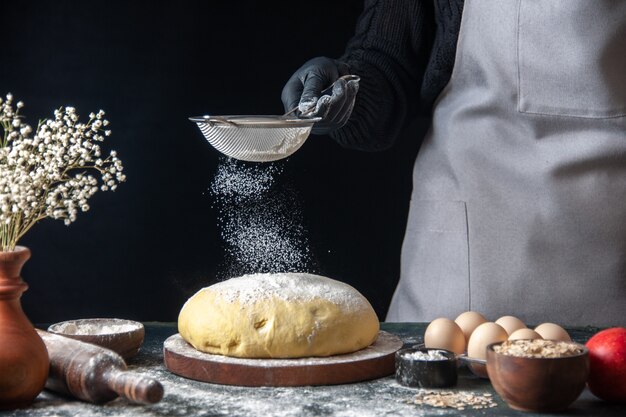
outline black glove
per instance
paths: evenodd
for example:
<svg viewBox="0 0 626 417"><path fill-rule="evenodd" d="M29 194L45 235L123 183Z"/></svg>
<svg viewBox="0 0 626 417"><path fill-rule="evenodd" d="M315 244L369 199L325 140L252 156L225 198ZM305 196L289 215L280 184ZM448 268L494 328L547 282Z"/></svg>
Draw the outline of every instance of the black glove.
<svg viewBox="0 0 626 417"><path fill-rule="evenodd" d="M342 79L335 84L330 95L321 95L322 91L331 85L340 77L349 73L349 69L346 64L326 57L318 57L308 61L298 70L294 73L284 87L281 96L286 113L297 106L302 117L322 117L322 120L313 125L312 134L327 134L341 127L347 122L351 115L359 85L357 80L346 81Z"/></svg>

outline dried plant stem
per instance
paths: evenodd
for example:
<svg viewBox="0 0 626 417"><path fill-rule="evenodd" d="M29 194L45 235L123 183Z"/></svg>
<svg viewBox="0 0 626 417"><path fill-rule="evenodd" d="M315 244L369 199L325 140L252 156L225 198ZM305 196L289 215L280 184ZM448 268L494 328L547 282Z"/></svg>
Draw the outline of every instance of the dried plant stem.
<svg viewBox="0 0 626 417"><path fill-rule="evenodd" d="M45 213L45 208L42 202L47 196L49 192L46 192L43 199L36 208L31 211L29 216L26 216L22 213L17 213L11 217L9 223L2 224L0 227L0 237L1 251L5 252L14 250L20 238L25 234L39 221L48 217ZM49 184L47 190L51 189L53 184ZM73 168L71 167L66 170L65 174ZM93 167L80 167L83 168L95 168ZM63 182L69 180L69 177L64 180ZM61 218L67 217L66 215Z"/></svg>
<svg viewBox="0 0 626 417"><path fill-rule="evenodd" d="M0 238L1 250L4 252L15 250L18 240L36 224L40 220L46 218L44 204L39 200L39 205L31 211L29 216L25 216L23 212L19 212L12 215L9 221L4 223L0 227ZM47 196L47 191L43 196Z"/></svg>
<svg viewBox="0 0 626 417"><path fill-rule="evenodd" d="M16 216L12 216L10 222L3 224L0 228L0 238L3 252L10 251L14 250L17 242L21 221L21 216L17 215Z"/></svg>

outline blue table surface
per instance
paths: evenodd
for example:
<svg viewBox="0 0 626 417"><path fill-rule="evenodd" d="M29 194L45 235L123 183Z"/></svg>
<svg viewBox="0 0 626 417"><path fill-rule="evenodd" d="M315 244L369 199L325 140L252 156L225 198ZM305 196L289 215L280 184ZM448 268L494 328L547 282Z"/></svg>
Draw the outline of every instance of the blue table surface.
<svg viewBox="0 0 626 417"><path fill-rule="evenodd" d="M332 386L282 387L246 387L218 385L189 380L170 373L163 365L163 341L176 332L175 323L146 323L146 337L140 353L129 361L129 369L157 379L164 384L165 396L160 403L152 405L137 405L118 399L103 405L95 405L60 396L45 390L28 409L0 412L1 416L36 416L49 417L92 416L251 416L301 417L328 416L349 417L412 416L482 416L487 415L510 416L528 416L533 414L510 409L494 392L488 380L477 378L465 369L461 369L458 385L453 390L470 391L477 394L491 393L498 407L487 409L444 409L412 403L417 390L399 385L393 376L358 383ZM543 416L559 415L578 416L626 416L626 405L610 404L597 399L586 389L566 412L561 414L539 414ZM406 346L422 343L426 323L382 323L382 329L400 336ZM598 328L568 328L574 340L584 343Z"/></svg>

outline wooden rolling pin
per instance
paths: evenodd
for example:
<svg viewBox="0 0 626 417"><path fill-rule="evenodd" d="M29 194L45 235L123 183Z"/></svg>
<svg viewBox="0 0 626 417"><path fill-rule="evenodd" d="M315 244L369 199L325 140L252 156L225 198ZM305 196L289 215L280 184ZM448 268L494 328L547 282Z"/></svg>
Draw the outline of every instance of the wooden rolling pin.
<svg viewBox="0 0 626 417"><path fill-rule="evenodd" d="M126 364L120 355L110 350L91 344L49 333L41 330L37 330L46 345L50 360L50 371L46 385L47 389L76 397L83 400L95 403L102 403L110 401L119 396L137 403L151 404L159 402L163 396L163 386L157 380L128 372Z"/></svg>

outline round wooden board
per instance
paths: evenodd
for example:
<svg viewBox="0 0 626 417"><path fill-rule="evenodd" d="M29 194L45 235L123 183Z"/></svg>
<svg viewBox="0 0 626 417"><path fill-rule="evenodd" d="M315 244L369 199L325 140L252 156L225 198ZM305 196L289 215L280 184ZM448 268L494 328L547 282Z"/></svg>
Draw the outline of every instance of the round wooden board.
<svg viewBox="0 0 626 417"><path fill-rule="evenodd" d="M229 385L250 386L293 386L341 384L368 380L387 376L395 372L395 352L401 348L403 344L399 337L380 330L377 341L365 349L352 353L327 357L316 357L293 359L244 359L204 353L197 350L190 345L178 334L169 337L164 343L164 362L167 369L178 375L199 381Z"/></svg>

